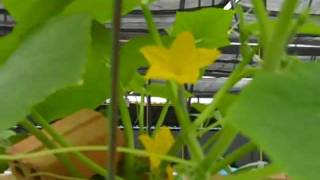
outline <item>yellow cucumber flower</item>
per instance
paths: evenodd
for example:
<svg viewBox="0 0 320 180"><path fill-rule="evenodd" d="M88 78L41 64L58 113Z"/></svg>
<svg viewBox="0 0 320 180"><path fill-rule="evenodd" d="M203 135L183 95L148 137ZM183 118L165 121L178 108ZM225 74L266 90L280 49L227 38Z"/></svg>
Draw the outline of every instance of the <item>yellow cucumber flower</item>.
<svg viewBox="0 0 320 180"><path fill-rule="evenodd" d="M150 67L146 75L146 79L170 80L174 80L181 84L188 83L195 84L199 77L199 72L201 68L205 67L211 64L220 56L220 52L216 49L196 48L194 38L191 32L184 32L179 34L172 44L170 48L168 48L161 46L147 46L142 48L141 51L146 59L149 61Z"/></svg>
<svg viewBox="0 0 320 180"><path fill-rule="evenodd" d="M146 134L143 134L139 136L139 140L141 141L145 148L147 152L157 154L163 155L167 154L174 142L174 139L169 128L167 127L161 127L155 135L155 137L153 138ZM157 157L152 157L152 156L148 159L150 159L150 163L151 169L154 169L159 167L161 160Z"/></svg>

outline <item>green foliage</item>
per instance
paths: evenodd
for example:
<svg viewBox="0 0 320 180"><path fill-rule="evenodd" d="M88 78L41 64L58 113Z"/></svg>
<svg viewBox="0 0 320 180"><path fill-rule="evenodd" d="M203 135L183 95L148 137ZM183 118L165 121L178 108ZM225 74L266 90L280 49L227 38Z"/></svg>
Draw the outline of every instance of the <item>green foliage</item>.
<svg viewBox="0 0 320 180"><path fill-rule="evenodd" d="M317 23L311 20L308 20L308 21L304 23L296 29L298 34L315 35L319 35L320 33L320 25ZM256 22L252 23L250 23L245 25L243 28L251 35L260 36L260 33L258 29L258 23ZM272 27L274 27L275 23L274 21L270 21L269 24Z"/></svg>
<svg viewBox="0 0 320 180"><path fill-rule="evenodd" d="M121 47L121 57L120 66L121 70L120 75L122 84L126 87L130 82L134 76L133 75L133 74L138 71L136 70L141 67L146 67L149 65L140 51L141 48L148 45L154 45L153 41L150 36L139 36L141 37L134 38L132 39Z"/></svg>
<svg viewBox="0 0 320 180"><path fill-rule="evenodd" d="M83 77L83 83L61 90L50 96L43 102L37 106L37 110L48 120L54 120L60 118L84 108L88 108L93 109L99 106L105 100L109 97L110 87L110 68L108 63L110 57L111 41L111 35L110 31L105 29L103 25L95 24L92 31L92 40L90 53L88 56L88 61L86 67L86 71Z"/></svg>
<svg viewBox="0 0 320 180"><path fill-rule="evenodd" d="M24 0L23 4L20 0L2 0L3 3L5 8L10 12L10 14L17 22L22 23L26 26L28 25L29 27L33 26L38 23L40 23L61 11L65 6L69 4L73 0Z"/></svg>
<svg viewBox="0 0 320 180"><path fill-rule="evenodd" d="M41 28L28 37L13 54L1 68L0 75L0 96L2 102L0 105L0 115L3 119L1 122L1 130L8 128L25 118L28 114L31 108L45 99L49 95L61 89L74 84L82 83L82 74L84 73L90 42L90 35L91 19L87 16L79 15L61 18L56 18L49 21ZM63 38L63 43L60 42Z"/></svg>
<svg viewBox="0 0 320 180"><path fill-rule="evenodd" d="M303 34L318 35L320 34L320 25L310 20L307 22L298 29L298 33Z"/></svg>
<svg viewBox="0 0 320 180"><path fill-rule="evenodd" d="M113 7L113 0L89 0L91 1L85 0L74 0L74 2L72 3L65 9L64 14L72 14L83 13L90 14L92 18L93 18L100 22L100 23L104 23L109 21L112 19ZM124 0L123 3L124 3L122 9L122 14L125 14L129 12L140 4L140 0Z"/></svg>
<svg viewBox="0 0 320 180"><path fill-rule="evenodd" d="M260 72L253 81L241 94L238 101L235 102L228 113L226 122L231 123L255 141L267 154L271 156L273 162L279 165L283 170L296 179L319 179L318 167L320 166L319 161L314 160L320 150L318 143L320 137L317 125L320 121L319 107L320 109L320 97L317 95L320 91L320 87L317 76L315 76L320 69L320 64L310 63L302 64L295 64L289 69L280 73L274 73Z"/></svg>
<svg viewBox="0 0 320 180"><path fill-rule="evenodd" d="M238 96L239 95L229 94L225 94L221 101L221 102L218 107L219 110L223 116L227 116L226 115L231 105L237 100Z"/></svg>
<svg viewBox="0 0 320 180"><path fill-rule="evenodd" d="M14 132L9 130L4 130L6 131L1 131L0 134L0 154L5 154L8 147L12 145L10 140L8 140L12 137L16 135L15 134ZM2 173L8 169L9 167L9 162L5 160L0 160L0 173Z"/></svg>
<svg viewBox="0 0 320 180"><path fill-rule="evenodd" d="M225 46L229 44L229 37L228 30L229 30L234 12L220 9L212 8L208 8L192 12L178 12L176 17L176 21L173 26L171 34L176 37L180 33L186 31L191 31L195 37L197 42L200 47L216 48Z"/></svg>
<svg viewBox="0 0 320 180"><path fill-rule="evenodd" d="M6 61L6 60L27 36L32 33L35 28L40 26L48 19L59 13L67 4L71 2L71 0L26 0L22 4L20 0L3 0L4 7L8 10L13 17L17 23L14 29L10 34L5 37L0 37L0 64Z"/></svg>

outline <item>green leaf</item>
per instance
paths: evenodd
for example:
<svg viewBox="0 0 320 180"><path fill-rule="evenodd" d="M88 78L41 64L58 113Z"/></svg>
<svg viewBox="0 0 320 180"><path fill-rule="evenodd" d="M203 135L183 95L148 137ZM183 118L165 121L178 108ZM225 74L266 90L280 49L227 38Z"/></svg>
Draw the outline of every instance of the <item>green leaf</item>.
<svg viewBox="0 0 320 180"><path fill-rule="evenodd" d="M0 160L0 173L4 173L7 169L8 171L9 166L9 162L6 160ZM0 154L6 154L6 149L2 147L0 147Z"/></svg>
<svg viewBox="0 0 320 180"><path fill-rule="evenodd" d="M121 55L120 66L120 75L122 83L125 87L129 84L133 77L133 74L137 72L138 68L148 66L148 62L140 51L141 48L145 46L152 45L154 44L152 38L149 36L141 36L132 39L121 47L121 52L120 50Z"/></svg>
<svg viewBox="0 0 320 180"><path fill-rule="evenodd" d="M77 111L84 108L88 108L93 109L100 105L109 97L110 87L110 71L109 67L107 63L110 55L111 45L111 32L103 27L105 26L99 24L95 24L93 28L93 42L90 55L89 56L85 74L83 78L83 84L71 87L61 90L47 98L44 102L41 103L36 107L40 114L42 114L46 120L51 121L60 118L64 117Z"/></svg>
<svg viewBox="0 0 320 180"><path fill-rule="evenodd" d="M188 31L192 32L195 37L197 42L200 47L214 48L221 47L225 46L229 44L229 38L228 31L230 27L232 20L234 12L215 8L207 8L201 10L190 12L178 12L176 18L172 31L172 35L175 36L183 32Z"/></svg>
<svg viewBox="0 0 320 180"><path fill-rule="evenodd" d="M238 100L231 106L225 121L231 123L236 127L240 129L243 133L251 138L271 157L272 161L281 167L284 172L288 172L291 177L295 179L320 179L320 175L318 171L320 166L320 160L319 156L320 148L319 142L320 136L319 130L320 122L320 95L319 97L320 88L319 77L315 75L320 71L320 64L314 63L296 63L283 72L274 73L260 72L253 81L241 94Z"/></svg>
<svg viewBox="0 0 320 180"><path fill-rule="evenodd" d="M207 104L197 103L192 103L191 107L197 110L197 111L201 113L201 112L205 110L205 109L208 105Z"/></svg>
<svg viewBox="0 0 320 180"><path fill-rule="evenodd" d="M309 21L300 27L299 26L298 32L299 34L303 34L318 35L320 34L320 25L310 20Z"/></svg>
<svg viewBox="0 0 320 180"><path fill-rule="evenodd" d="M48 19L59 13L67 4L71 2L71 0L23 0L25 1L17 0L2 0L4 7L9 11L10 15L14 18L17 23L12 32L8 35L0 38L0 64L6 61L9 56L16 50L20 44L35 28L40 26Z"/></svg>
<svg viewBox="0 0 320 180"><path fill-rule="evenodd" d="M23 24L27 25L29 21L29 26L31 26L35 23L37 23L41 22L45 19L47 19L53 15L56 14L62 10L68 4L74 0L23 0L25 1L17 0L2 0L2 2L5 8L10 12L10 16L12 16L15 20L16 21L20 23L25 23Z"/></svg>
<svg viewBox="0 0 320 180"><path fill-rule="evenodd" d="M88 51L90 44L90 36L91 18L82 15L73 16L53 19L49 21L41 28L28 37L0 69L0 97L1 101L0 108L0 116L2 120L0 123L0 130L6 129L14 125L25 118L33 106L43 101L48 96L63 88L76 84L82 83L82 76L85 70L85 65L87 61Z"/></svg>
<svg viewBox="0 0 320 180"><path fill-rule="evenodd" d="M86 13L90 14L92 18L93 18L100 22L100 23L104 23L109 21L112 19L113 9L113 0L89 0L91 1L85 0L76 0L68 6L64 12L64 14ZM131 11L140 4L140 0L123 0L122 15L126 14Z"/></svg>
<svg viewBox="0 0 320 180"><path fill-rule="evenodd" d="M141 75L137 72L135 72L132 76L132 78L129 84L127 85L126 90L127 91L131 91L142 94L146 94L146 90L145 88L147 80Z"/></svg>
<svg viewBox="0 0 320 180"><path fill-rule="evenodd" d="M218 108L222 115L225 116L227 113L230 106L237 100L238 96L239 95L231 94L225 94L221 100L221 103L219 103Z"/></svg>

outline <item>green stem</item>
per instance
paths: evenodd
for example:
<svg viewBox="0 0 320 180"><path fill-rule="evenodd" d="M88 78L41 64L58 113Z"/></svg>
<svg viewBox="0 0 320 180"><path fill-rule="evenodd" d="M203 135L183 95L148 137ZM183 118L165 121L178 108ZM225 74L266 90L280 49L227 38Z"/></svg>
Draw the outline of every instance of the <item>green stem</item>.
<svg viewBox="0 0 320 180"><path fill-rule="evenodd" d="M255 144L251 142L248 143L242 146L238 149L233 152L224 159L224 160L216 162L217 163L213 164L212 168L210 168L210 172L211 174L215 174L219 172L219 171L227 166L232 163L236 161L245 155L249 153L257 148Z"/></svg>
<svg viewBox="0 0 320 180"><path fill-rule="evenodd" d="M179 86L174 82L170 81L169 83L173 98L172 102L173 102L177 117L180 125L182 129L183 137L184 137L187 144L190 149L192 156L194 160L199 161L203 159L204 157L200 144L197 139L197 135L196 130L192 125L191 121L188 115L185 105L185 100L183 96L183 89L180 84Z"/></svg>
<svg viewBox="0 0 320 180"><path fill-rule="evenodd" d="M228 125L227 125L220 131L222 131L219 138L215 144L214 145L211 151L207 154L206 158L201 161L196 169L196 179L204 179L211 175L209 171L212 164L218 162L219 158L223 156L227 149L233 141L237 134L237 131Z"/></svg>
<svg viewBox="0 0 320 180"><path fill-rule="evenodd" d="M221 120L218 121L204 128L200 129L199 133L198 131L198 136L201 137L205 134L210 131L214 128L220 125L221 124Z"/></svg>
<svg viewBox="0 0 320 180"><path fill-rule="evenodd" d="M71 147L72 145L64 139L64 137L55 130L48 122L48 121L43 118L37 111L33 110L31 114L32 118L47 131L50 136L62 146L65 147ZM79 152L74 152L76 153L73 153L79 160L89 168L96 173L103 176L107 176L107 172L104 168L97 164L86 156Z"/></svg>
<svg viewBox="0 0 320 180"><path fill-rule="evenodd" d="M32 123L27 120L23 120L25 121L20 122L20 126L21 125L37 138L40 142L41 141L43 145L44 145L49 149L53 149L57 148L57 145L55 144L50 140L48 138L43 132L35 127ZM66 154L57 154L56 156L61 162L72 176L79 177L83 177L83 176L79 170L73 165L69 158Z"/></svg>
<svg viewBox="0 0 320 180"><path fill-rule="evenodd" d="M213 144L215 142L219 139L221 131L222 130L215 132L216 133L212 135L207 141L204 145L203 148L204 152L208 152L210 148Z"/></svg>
<svg viewBox="0 0 320 180"><path fill-rule="evenodd" d="M253 52L247 52L248 50L244 49L247 47L243 47L242 52L243 50L244 56L244 58L239 64L234 71L233 71L228 79L214 96L213 98L213 102L207 107L205 109L197 118L193 123L196 128L200 127L212 114L213 111L215 111L219 104L223 98L223 97L234 85L234 84L238 82L241 77L242 73L246 66L251 60L251 59L254 54Z"/></svg>
<svg viewBox="0 0 320 180"><path fill-rule="evenodd" d="M170 106L170 104L168 100L164 106L163 106L159 117L155 126L155 131L154 129L153 136L154 136L159 129L163 123L164 121Z"/></svg>
<svg viewBox="0 0 320 180"><path fill-rule="evenodd" d="M271 33L270 24L268 19L268 15L266 10L265 5L263 2L263 0L253 0L251 1L254 7L254 11L256 15L258 22L259 28L261 35L261 40L263 45L267 45L270 38L269 37Z"/></svg>
<svg viewBox="0 0 320 180"><path fill-rule="evenodd" d="M145 132L144 129L145 125L144 125L145 109L145 98L144 94L141 94L141 101L139 105L139 115L138 119L139 127L139 132L140 134Z"/></svg>
<svg viewBox="0 0 320 180"><path fill-rule="evenodd" d="M149 8L149 0L141 0L141 7L147 24L151 35L157 45L162 45L162 42L161 37L158 30L155 22L154 21L153 16Z"/></svg>
<svg viewBox="0 0 320 180"><path fill-rule="evenodd" d="M124 131L125 141L128 148L130 148L134 149L135 147L134 137L134 133L131 118L126 103L123 97L121 96L119 100L119 105L121 117L121 121L122 121L124 127ZM125 164L124 168L126 173L126 175L130 175L134 169L135 167L135 160L133 155L129 154L125 156ZM123 91L122 93L119 94L123 94Z"/></svg>
<svg viewBox="0 0 320 180"><path fill-rule="evenodd" d="M30 153L13 155L6 155L0 154L0 160L15 161L13 160L29 159L43 157L50 155L64 154L68 153L79 152L103 151L109 151L110 148L105 146L100 146L96 145L94 146L78 146L59 148ZM163 161L166 161L183 165L192 167L196 165L193 162L178 158L174 156L165 155L156 153L149 152L144 150L133 149L124 147L117 147L116 150L117 152L135 155L135 156L146 157L155 157Z"/></svg>
<svg viewBox="0 0 320 180"><path fill-rule="evenodd" d="M274 30L272 38L268 44L267 45L264 54L264 69L268 71L275 71L279 69L280 67L282 57L284 52L286 52L287 44L290 34L292 18L295 9L298 2L298 0L286 0L283 4L277 21Z"/></svg>

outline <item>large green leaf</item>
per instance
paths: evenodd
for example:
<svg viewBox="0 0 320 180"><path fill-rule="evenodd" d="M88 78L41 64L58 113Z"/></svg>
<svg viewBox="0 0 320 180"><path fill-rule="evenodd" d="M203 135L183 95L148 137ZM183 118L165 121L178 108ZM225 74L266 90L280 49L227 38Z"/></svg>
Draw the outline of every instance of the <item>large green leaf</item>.
<svg viewBox="0 0 320 180"><path fill-rule="evenodd" d="M309 21L305 23L305 24L298 28L298 33L303 34L319 35L320 33L320 25L316 23L311 20L309 20Z"/></svg>
<svg viewBox="0 0 320 180"><path fill-rule="evenodd" d="M113 9L113 0L75 0L74 2L69 5L66 9L64 13L67 14L72 14L81 12L83 13L84 12L89 14L95 19L101 23L104 23L111 20L112 19ZM132 10L140 4L140 0L123 0L122 14L126 14Z"/></svg>
<svg viewBox="0 0 320 180"><path fill-rule="evenodd" d="M226 119L227 122L231 123L245 134L254 140L271 158L275 163L296 180L311 180L320 179L319 166L320 168L320 157L319 159L320 146L319 142L320 136L319 130L320 124L320 86L319 79L317 75L320 70L320 64L312 63L297 63L284 72L272 73L263 72L259 73L253 81L241 94L238 100L231 106Z"/></svg>
<svg viewBox="0 0 320 180"><path fill-rule="evenodd" d="M140 51L141 48L145 46L152 45L154 44L152 38L149 36L141 36L132 39L121 47L121 59L120 64L121 72L121 80L123 85L126 86L128 85L134 76L133 76L136 71L137 73L138 68L148 66L148 63Z"/></svg>
<svg viewBox="0 0 320 180"><path fill-rule="evenodd" d="M234 12L220 9L212 8L208 8L200 10L191 12L178 12L176 17L176 21L174 24L172 31L172 35L176 36L182 32L189 31L193 33L199 46L204 47L211 48L215 48L225 46L229 44L228 31L231 25L232 19Z"/></svg>
<svg viewBox="0 0 320 180"><path fill-rule="evenodd" d="M24 1L18 0L1 0L5 8L9 11L10 15L14 18L17 23L13 31L9 35L0 38L0 64L4 62L15 50L20 44L34 29L42 24L48 19L62 11L67 4L71 2L71 0L22 0Z"/></svg>
<svg viewBox="0 0 320 180"><path fill-rule="evenodd" d="M43 102L36 107L39 112L49 121L54 120L60 118L84 108L90 108L92 109L103 103L109 96L110 84L109 68L107 65L110 54L111 48L111 33L102 25L95 24L93 27L92 36L93 36L91 52L89 56L85 76L84 74L83 84L67 88L60 91L52 95Z"/></svg>
<svg viewBox="0 0 320 180"><path fill-rule="evenodd" d="M0 130L8 128L25 118L33 106L43 101L48 96L63 88L73 84L82 83L82 76L85 70L85 65L87 61L88 51L90 44L90 34L91 20L88 16L80 15L53 19L49 21L41 28L28 37L0 69L0 97L1 101L0 108Z"/></svg>
<svg viewBox="0 0 320 180"><path fill-rule="evenodd" d="M16 21L20 23L24 23L26 26L29 22L29 26L31 26L35 23L41 22L42 20L46 19L59 12L68 4L74 0L22 0L24 1L18 0L2 0L4 7L10 12L10 16L12 16L15 20Z"/></svg>

